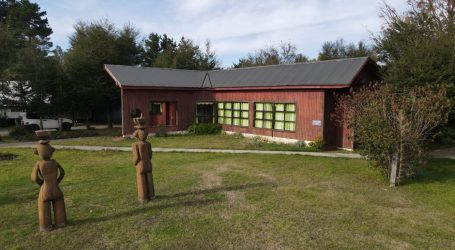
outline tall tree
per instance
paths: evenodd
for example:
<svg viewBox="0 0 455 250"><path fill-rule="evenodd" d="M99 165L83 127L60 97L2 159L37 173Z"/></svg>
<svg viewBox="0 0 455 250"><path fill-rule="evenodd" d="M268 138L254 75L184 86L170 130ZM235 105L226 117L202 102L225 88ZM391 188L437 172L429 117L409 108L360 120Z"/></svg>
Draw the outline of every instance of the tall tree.
<svg viewBox="0 0 455 250"><path fill-rule="evenodd" d="M21 1L7 0L5 1L0 1L0 58L0 87L2 102L17 106L26 109L34 108L39 109L44 109L45 104L48 103L49 96L46 92L47 86L51 79L49 79L48 65L49 61L46 57L52 44L49 37L52 31L48 24L45 11L41 11L38 4L23 0Z"/></svg>
<svg viewBox="0 0 455 250"><path fill-rule="evenodd" d="M161 35L152 32L144 42L143 59L143 66L170 68L202 70L208 70L217 68L219 63L217 59L215 51L211 50L211 45L210 41L206 41L204 51L190 39L182 37L178 43L176 42L165 34Z"/></svg>
<svg viewBox="0 0 455 250"><path fill-rule="evenodd" d="M401 14L388 5L383 6L381 15L385 23L380 33L374 37L376 48L378 52L378 59L385 65L384 70L384 79L388 82L401 90L406 90L415 86L424 86L428 85L432 86L442 84L448 84L448 94L455 103L455 23L454 19L455 7L455 1L451 0L409 0L409 10ZM452 111L451 121L455 121L455 112Z"/></svg>
<svg viewBox="0 0 455 250"><path fill-rule="evenodd" d="M362 40L356 44L352 43L347 44L343 39L339 39L335 41L328 41L323 44L318 56L318 60L322 61L325 60L339 59L343 58L360 57L368 56L375 57L374 51L372 47L367 45Z"/></svg>
<svg viewBox="0 0 455 250"><path fill-rule="evenodd" d="M72 96L72 100L75 110L86 115L87 124L94 110L100 110L106 112L108 117L109 126L112 127L112 110L120 106L120 94L118 89L104 70L103 64L113 64L136 65L139 63L140 47L137 42L138 33L132 26L126 26L121 30L117 29L112 23L107 20L101 20L101 21L90 23L81 22L75 25L75 32L70 38L70 48L65 57L65 68L69 81L74 87L74 92Z"/></svg>
<svg viewBox="0 0 455 250"><path fill-rule="evenodd" d="M268 46L265 48L261 49L253 54L248 54L246 57L238 59L240 60L236 63L232 63L234 68L247 67L268 65L285 64L300 62L305 62L309 61L308 57L300 53L297 53L297 49L296 46L290 43L280 43L277 45Z"/></svg>

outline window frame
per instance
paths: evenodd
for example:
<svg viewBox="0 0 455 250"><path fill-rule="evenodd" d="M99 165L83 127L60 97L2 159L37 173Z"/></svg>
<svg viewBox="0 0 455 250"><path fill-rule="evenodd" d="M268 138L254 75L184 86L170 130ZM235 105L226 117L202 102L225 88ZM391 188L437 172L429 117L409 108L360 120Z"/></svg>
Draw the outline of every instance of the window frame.
<svg viewBox="0 0 455 250"><path fill-rule="evenodd" d="M149 104L149 115L162 115L163 113L163 102L159 101L150 101ZM160 108L160 109L159 113L155 112L154 111L153 107L155 104L159 104Z"/></svg>
<svg viewBox="0 0 455 250"><path fill-rule="evenodd" d="M199 121L199 117L211 117L211 121L212 125L214 123L216 118L217 118L216 115L215 107L217 107L217 106L216 102L212 102L208 101L205 102L203 101L199 102L196 102L196 124L202 124ZM212 106L212 114L210 115L199 115L198 110L198 105L208 105L211 104Z"/></svg>
<svg viewBox="0 0 455 250"><path fill-rule="evenodd" d="M254 102L254 114L253 127L256 129L264 129L285 132L295 133L297 130L297 109L298 111L297 103L293 102L278 102L263 101L259 102ZM263 113L263 118L265 112L271 112L269 111L261 110L257 110L256 108L256 104L261 104L259 103L266 104L272 104L272 119L257 118L257 112L260 111ZM272 128L258 127L256 127L256 120L259 120L263 122L266 121L271 121L272 123ZM283 120L278 120L278 122L283 122L283 129L277 129L276 126L277 119L276 118L276 114L278 113L283 113L284 117L283 116ZM294 121L286 121L286 114L294 114ZM286 124L288 123L293 123L294 125L294 130L286 130ZM276 108L276 104L280 104L284 105L284 110L282 111L277 111ZM294 105L294 111L287 111L287 105L291 105L290 104Z"/></svg>
<svg viewBox="0 0 455 250"><path fill-rule="evenodd" d="M216 123L218 124L230 126L235 126L244 128L248 128L250 125L250 102L244 101L218 101L220 102L216 102ZM220 116L219 111L220 111L219 104L220 104L224 105L223 106L222 110L224 115ZM234 124L234 119L239 119L239 124ZM240 107L238 108L233 108L235 107L235 103L239 103ZM243 104L247 104L248 109L243 109ZM234 116L235 112L239 112L239 116L238 117ZM226 110L226 104L230 104L230 108ZM226 111L230 111L230 116L226 116ZM230 119L230 123L229 124L225 122L226 120L224 119ZM247 121L247 125L242 125L245 120ZM224 121L220 123L220 118ZM246 112L246 117L244 116L244 112Z"/></svg>

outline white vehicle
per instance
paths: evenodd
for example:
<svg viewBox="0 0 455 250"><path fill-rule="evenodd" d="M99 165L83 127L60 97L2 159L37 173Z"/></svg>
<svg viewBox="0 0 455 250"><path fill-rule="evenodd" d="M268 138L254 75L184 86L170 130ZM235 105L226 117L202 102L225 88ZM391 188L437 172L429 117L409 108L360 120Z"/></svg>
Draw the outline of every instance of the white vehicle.
<svg viewBox="0 0 455 250"><path fill-rule="evenodd" d="M60 126L61 127L63 131L69 131L74 124L72 120L64 118L54 118L43 116L41 117L35 113L25 113L22 117L21 115L22 121L21 119L21 124L31 131L34 131L42 129L53 129L60 130Z"/></svg>

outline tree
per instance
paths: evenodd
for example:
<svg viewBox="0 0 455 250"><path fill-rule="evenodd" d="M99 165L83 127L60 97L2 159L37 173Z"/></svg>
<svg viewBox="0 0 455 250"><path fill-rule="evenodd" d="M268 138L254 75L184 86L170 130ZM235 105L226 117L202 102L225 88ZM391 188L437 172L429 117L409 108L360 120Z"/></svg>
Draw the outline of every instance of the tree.
<svg viewBox="0 0 455 250"><path fill-rule="evenodd" d="M366 56L375 57L374 49L361 41L356 45L353 43L346 44L343 39L339 39L333 42L328 41L323 44L318 56L318 60L322 61L325 60L339 59L343 58L362 57Z"/></svg>
<svg viewBox="0 0 455 250"><path fill-rule="evenodd" d="M410 9L401 15L394 9L388 5L385 5L382 10L381 15L385 23L380 33L375 36L374 39L379 61L385 65L383 72L383 78L397 89L405 91L416 86L433 86L443 84L447 84L447 89L449 97L455 102L455 49L455 23L454 18L455 2L452 0L408 0ZM455 115L452 109L452 116L451 120L455 120Z"/></svg>
<svg viewBox="0 0 455 250"><path fill-rule="evenodd" d="M297 52L296 46L290 43L280 43L276 46L268 46L265 48L255 52L254 54L248 54L245 58L240 58L238 62L233 64L234 69L235 68L270 65L283 64L287 64L299 62L305 62L309 61L306 56Z"/></svg>
<svg viewBox="0 0 455 250"><path fill-rule="evenodd" d="M354 132L352 138L358 146L360 152L389 178L391 186L395 186L404 178L412 176L425 162L426 145L430 140L434 129L447 122L449 110L451 106L450 101L446 95L446 88L442 87L437 89L429 87L414 87L404 94L397 92L390 85L383 84L363 87L359 90L346 95L339 96L333 118L341 125L347 124L349 129Z"/></svg>
<svg viewBox="0 0 455 250"><path fill-rule="evenodd" d="M52 31L48 24L45 11L41 11L37 4L24 1L5 0L0 2L0 86L2 102L25 109L45 110L48 103L49 96L46 92L50 81L48 67L49 60L46 58L52 44L49 37Z"/></svg>
<svg viewBox="0 0 455 250"><path fill-rule="evenodd" d="M144 42L143 63L141 65L155 67L201 70L210 70L218 67L219 62L218 62L215 51L211 51L211 43L207 40L205 44L205 50L203 50L190 39L182 37L178 43L178 44L171 38L166 35L160 35L152 32Z"/></svg>
<svg viewBox="0 0 455 250"><path fill-rule="evenodd" d="M89 126L89 120L94 110L101 110L107 113L109 126L112 127L112 121L111 114L113 109L120 106L120 94L118 89L103 68L103 64L113 64L136 65L140 62L140 53L141 49L137 41L138 32L132 26L126 26L121 30L117 29L114 25L107 20L101 20L101 21L90 23L81 22L75 25L75 32L70 38L70 48L65 57L65 71L68 77L68 82L74 86L70 101L71 101L75 110L86 115L87 127Z"/></svg>

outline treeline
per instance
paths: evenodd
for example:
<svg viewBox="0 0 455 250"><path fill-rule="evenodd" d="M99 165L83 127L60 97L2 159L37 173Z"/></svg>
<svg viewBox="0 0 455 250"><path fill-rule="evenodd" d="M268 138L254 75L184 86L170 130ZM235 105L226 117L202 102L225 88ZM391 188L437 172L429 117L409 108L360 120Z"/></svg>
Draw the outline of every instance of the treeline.
<svg viewBox="0 0 455 250"><path fill-rule="evenodd" d="M134 26L130 25L118 28L108 20L77 23L71 36L69 49L65 52L58 46L53 51L50 39L52 30L48 23L45 11L40 10L38 4L23 0L0 0L0 94L1 106L12 106L23 110L66 115L83 114L88 121L94 112L106 113L110 122L111 111L120 108L120 92L103 68L103 64L140 65L145 66L207 70L220 68L220 64L209 40L201 47L189 38L174 39L165 34L150 33L144 39ZM363 56L369 56L379 61L383 79L401 91L414 86L436 86L447 84L448 94L454 101L455 91L455 51L454 4L452 0L410 0L408 12L398 13L386 4L382 11L383 27L379 33L372 35L372 45L364 42L347 43L342 39L324 42L317 58L312 59L297 50L296 46L290 43L283 43L268 46L244 57L233 63L231 67L243 67L291 63Z"/></svg>

